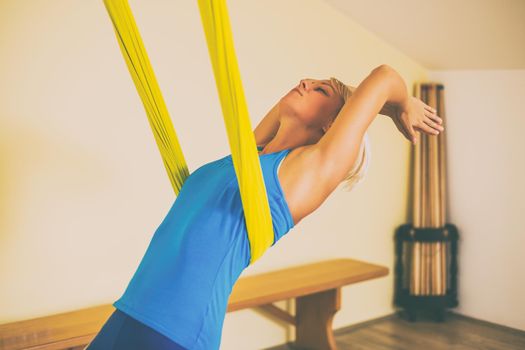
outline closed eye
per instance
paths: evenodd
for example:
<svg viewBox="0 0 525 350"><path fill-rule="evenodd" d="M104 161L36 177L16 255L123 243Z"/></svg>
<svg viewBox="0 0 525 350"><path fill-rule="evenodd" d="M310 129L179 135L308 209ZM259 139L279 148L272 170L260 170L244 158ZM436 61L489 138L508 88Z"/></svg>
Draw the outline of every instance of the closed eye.
<svg viewBox="0 0 525 350"><path fill-rule="evenodd" d="M321 90L324 95L328 96L328 94L324 89L320 88L316 88L316 92L317 90Z"/></svg>

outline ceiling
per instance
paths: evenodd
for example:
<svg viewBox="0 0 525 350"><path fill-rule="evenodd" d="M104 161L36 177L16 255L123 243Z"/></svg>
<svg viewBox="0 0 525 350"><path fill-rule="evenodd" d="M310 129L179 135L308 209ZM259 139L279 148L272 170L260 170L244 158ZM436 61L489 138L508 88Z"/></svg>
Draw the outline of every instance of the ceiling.
<svg viewBox="0 0 525 350"><path fill-rule="evenodd" d="M525 69L525 0L361 0L323 0L388 43L395 47L430 70L475 69Z"/></svg>

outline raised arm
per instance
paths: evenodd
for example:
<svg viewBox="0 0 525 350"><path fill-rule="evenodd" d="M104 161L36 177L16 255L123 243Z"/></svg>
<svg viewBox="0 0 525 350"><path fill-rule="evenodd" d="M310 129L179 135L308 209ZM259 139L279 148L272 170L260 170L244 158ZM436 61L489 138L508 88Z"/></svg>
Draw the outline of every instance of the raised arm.
<svg viewBox="0 0 525 350"><path fill-rule="evenodd" d="M379 114L393 118L397 117L397 116L399 112L399 107L397 104L393 103L387 101L382 107L378 114ZM356 87L347 84L347 88L351 91L352 95L353 93L356 89Z"/></svg>
<svg viewBox="0 0 525 350"><path fill-rule="evenodd" d="M278 109L278 102L272 108L260 122L254 130L254 135L256 140L256 144L260 146L264 146L274 138L279 128ZM398 105L387 101L381 108L381 109L378 113L392 118L396 117L398 113ZM357 88L350 85L346 85L352 94Z"/></svg>
<svg viewBox="0 0 525 350"><path fill-rule="evenodd" d="M408 98L407 86L399 74L388 65L381 65L373 70L359 85L348 99L331 126L315 146L321 163L323 183L330 188L335 188L344 178L353 165L357 158L360 145L365 132L373 120L380 112L386 103L397 105L404 103Z"/></svg>

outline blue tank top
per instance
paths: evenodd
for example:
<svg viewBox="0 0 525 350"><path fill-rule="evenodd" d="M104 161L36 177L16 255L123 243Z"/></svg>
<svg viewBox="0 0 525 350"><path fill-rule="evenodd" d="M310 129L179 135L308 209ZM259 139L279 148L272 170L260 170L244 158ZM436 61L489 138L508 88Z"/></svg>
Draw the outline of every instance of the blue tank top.
<svg viewBox="0 0 525 350"><path fill-rule="evenodd" d="M231 290L243 270L250 265L250 251L240 194L231 154L197 168L185 181L177 197L162 223L158 226L138 267L122 296L112 304L118 309L162 334L189 350L219 349L224 319ZM259 155L273 222L274 240L272 246L295 225L277 175L278 166L290 150L286 149L278 152Z"/></svg>

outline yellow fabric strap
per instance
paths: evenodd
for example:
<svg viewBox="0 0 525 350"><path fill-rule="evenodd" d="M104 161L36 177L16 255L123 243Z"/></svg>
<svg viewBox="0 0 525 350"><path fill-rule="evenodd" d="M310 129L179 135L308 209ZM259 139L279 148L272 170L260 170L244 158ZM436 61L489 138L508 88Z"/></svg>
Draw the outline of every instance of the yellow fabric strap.
<svg viewBox="0 0 525 350"><path fill-rule="evenodd" d="M238 181L250 246L251 256L250 264L256 261L274 242L272 218L254 136L249 118L235 53L227 9L224 0L199 0L199 6L222 109L234 167ZM113 23L120 47L145 108L168 174L177 195L188 173L188 169L163 99L134 20L127 0L103 0Z"/></svg>
<svg viewBox="0 0 525 350"><path fill-rule="evenodd" d="M189 175L189 171L162 95L130 8L127 0L104 0L105 5L113 24L120 48L146 111L147 117L171 183L176 195L178 195L185 180Z"/></svg>
<svg viewBox="0 0 525 350"><path fill-rule="evenodd" d="M250 264L257 260L270 247L274 240L272 219L263 176L256 144L249 117L237 62L227 8L224 0L198 0L203 25L221 104L234 166L238 181L242 200L250 245L251 255Z"/></svg>

